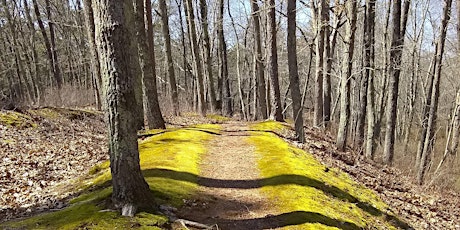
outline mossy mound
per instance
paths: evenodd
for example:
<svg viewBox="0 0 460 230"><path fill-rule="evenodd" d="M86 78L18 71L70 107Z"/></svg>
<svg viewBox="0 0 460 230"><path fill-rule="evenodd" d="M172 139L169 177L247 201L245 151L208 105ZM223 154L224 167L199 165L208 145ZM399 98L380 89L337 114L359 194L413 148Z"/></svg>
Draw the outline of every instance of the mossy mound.
<svg viewBox="0 0 460 230"><path fill-rule="evenodd" d="M260 156L258 166L263 177L263 192L278 205L284 225L289 229L365 229L369 228L376 229L389 229L406 228L407 224L400 221L390 213L387 205L372 191L355 182L346 174L335 169L326 168L311 155L300 149L293 147L273 133L266 131L281 132L287 127L281 123L269 121L252 125L251 129L261 131L252 131L249 140L256 147L256 151Z"/></svg>
<svg viewBox="0 0 460 230"><path fill-rule="evenodd" d="M19 112L13 111L0 111L0 124L1 124L18 128L23 128L36 127L37 125L31 116Z"/></svg>
<svg viewBox="0 0 460 230"><path fill-rule="evenodd" d="M102 115L102 112L94 111L90 110L78 109L64 108L44 107L46 108L35 109L27 111L32 115L33 115L53 120L53 119L64 118L71 120L82 120L86 118L94 118L98 116L98 115Z"/></svg>
<svg viewBox="0 0 460 230"><path fill-rule="evenodd" d="M196 178L171 179L168 173L171 171L184 172L184 176L191 174L199 175L199 164L201 155L205 153L206 149L205 145L208 140L212 138L212 134L219 131L219 126L213 125L200 125L187 128L163 130L153 130L148 132L151 136L139 142L140 162L144 176L156 198L157 203L178 206L182 205L184 200L192 196L198 188ZM91 169L87 179L81 180L76 186L87 191L78 197L73 199L68 207L59 211L44 214L18 221L13 221L2 224L0 228L11 229L129 229L133 228L140 229L162 229L169 220L164 216L160 215L153 210L138 213L132 218L120 216L118 212L106 210L112 191L110 184L111 175L108 161Z"/></svg>

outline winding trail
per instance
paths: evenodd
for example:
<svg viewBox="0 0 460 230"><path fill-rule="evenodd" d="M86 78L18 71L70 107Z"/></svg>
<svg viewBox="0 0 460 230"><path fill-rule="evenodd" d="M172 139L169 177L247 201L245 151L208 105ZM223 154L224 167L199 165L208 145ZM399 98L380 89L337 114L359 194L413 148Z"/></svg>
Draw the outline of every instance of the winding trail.
<svg viewBox="0 0 460 230"><path fill-rule="evenodd" d="M260 191L260 177L257 165L258 156L254 151L254 146L250 145L247 140L248 134L243 130L247 130L247 127L238 126L234 124L223 125L223 134L215 138L208 146L208 152L202 161L201 167L201 173L199 181L201 191L199 197L192 201L182 209L180 214L183 218L210 225L214 225L216 229L230 229L234 230L243 229L266 229L267 223L266 217L273 216L276 212L275 208L265 196ZM272 223L274 227L278 225L277 223Z"/></svg>

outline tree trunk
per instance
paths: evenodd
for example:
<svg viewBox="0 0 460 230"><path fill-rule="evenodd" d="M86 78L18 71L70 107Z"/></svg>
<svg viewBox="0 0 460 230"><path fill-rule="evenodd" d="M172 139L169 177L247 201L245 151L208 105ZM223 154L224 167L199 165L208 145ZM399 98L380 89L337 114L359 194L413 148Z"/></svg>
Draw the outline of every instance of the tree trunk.
<svg viewBox="0 0 460 230"><path fill-rule="evenodd" d="M50 70L53 74L54 79L56 82L58 91L59 91L57 96L59 102L61 101L60 96L60 90L62 87L62 78L60 73L59 68L56 68L57 65L55 64L54 53L44 25L43 21L42 21L40 12L37 0L32 0L34 8L35 15L45 44L45 47L47 52L50 68Z"/></svg>
<svg viewBox="0 0 460 230"><path fill-rule="evenodd" d="M59 64L57 52L54 24L54 21L52 17L51 10L50 0L45 0L46 11L47 15L49 32L50 32L50 46L52 54L53 60L53 72L55 75L56 82L59 95L59 102L61 102L60 100L61 94L60 96L60 91L62 87L63 81Z"/></svg>
<svg viewBox="0 0 460 230"><path fill-rule="evenodd" d="M151 129L162 129L166 128L159 105L156 80L156 66L154 54L153 29L153 26L151 18L152 11L150 0L145 0L145 9L143 0L135 0L135 22L139 56L139 61L142 73L142 84L143 96L144 114L147 119L148 127ZM149 33L146 36L146 28Z"/></svg>
<svg viewBox="0 0 460 230"><path fill-rule="evenodd" d="M337 136L336 147L341 151L345 151L347 143L350 115L350 80L352 72L352 68L354 48L357 12L356 9L356 0L347 0L346 2L347 14L345 48L343 59L341 86L341 94L340 119L338 132Z"/></svg>
<svg viewBox="0 0 460 230"><path fill-rule="evenodd" d="M211 111L216 112L218 106L217 105L216 93L215 90L213 73L212 66L211 44L209 35L208 22L208 12L206 0L200 0L199 3L200 5L201 23L203 35L203 40L204 52L203 54L205 61L207 73L209 89L209 93L211 102ZM218 17L218 23L222 23L220 22ZM222 7L223 9L223 2ZM219 27L218 32L219 34Z"/></svg>
<svg viewBox="0 0 460 230"><path fill-rule="evenodd" d="M84 14L86 23L88 42L88 47L90 52L91 70L92 75L95 83L95 90L96 108L101 111L102 107L102 100L101 96L103 93L101 90L102 84L102 80L100 70L100 65L98 57L97 48L95 42L95 32L94 15L92 5L92 0L84 0Z"/></svg>
<svg viewBox="0 0 460 230"><path fill-rule="evenodd" d="M180 113L180 107L178 97L178 92L176 79L174 69L174 63L172 55L171 40L170 36L169 21L169 17L167 9L166 0L159 0L159 7L161 16L162 26L162 31L165 44L165 54L167 61L168 68L167 69L169 79L171 94L171 103L172 101L174 115L178 116ZM153 39L153 25L151 31L152 32L148 32L149 36L152 36L152 41ZM147 15L149 16L151 22L151 15ZM184 51L185 49L185 41L184 43Z"/></svg>
<svg viewBox="0 0 460 230"><path fill-rule="evenodd" d="M269 63L270 67L269 68L270 84L271 88L270 93L272 105L271 107L270 118L279 121L284 121L282 113L281 97L280 92L279 80L278 65L277 37L277 33L276 26L277 28L275 13L275 0L268 0L268 28L269 44L268 42Z"/></svg>
<svg viewBox="0 0 460 230"><path fill-rule="evenodd" d="M267 119L268 118L266 98L266 93L264 67L264 63L263 59L261 38L260 19L259 8L258 4L256 0L251 0L252 14L253 23L254 29L255 53L256 77L257 92L258 104L257 112L259 117L263 119Z"/></svg>
<svg viewBox="0 0 460 230"><path fill-rule="evenodd" d="M230 81L228 71L227 47L224 35L223 24L224 16L223 18L224 10L224 0L219 0L218 3L217 29L218 43L218 48L220 71L220 76L222 83L221 99L222 107L222 114L228 116L232 116L233 114L232 101L230 89Z"/></svg>
<svg viewBox="0 0 460 230"><path fill-rule="evenodd" d="M236 69L237 73L238 91L241 111L244 120L248 120L245 103L243 95L243 87L241 73L240 61L241 63L240 56L240 46L239 37L236 28L234 19L231 13L230 7L230 3L228 0L228 14L231 20L232 24L233 31L235 35L236 39Z"/></svg>
<svg viewBox="0 0 460 230"><path fill-rule="evenodd" d="M325 36L324 37L324 51L325 67L323 71L323 84L324 82L323 91L323 112L324 126L328 128L328 124L331 119L331 108L332 94L331 83L332 67L334 50L331 49L330 29L329 27L330 21L330 17L329 10L330 0L326 0L326 8L324 13L325 18L323 23L325 24L324 31Z"/></svg>
<svg viewBox="0 0 460 230"><path fill-rule="evenodd" d="M440 34L438 39L437 44L435 63L435 69L433 85L433 90L432 94L427 96L431 97L432 104L430 105L429 114L426 130L426 134L423 138L425 139L422 152L418 170L417 175L417 180L420 185L423 183L424 179L429 163L431 160L432 151L431 148L435 143L434 137L437 119L437 113L439 97L439 90L441 78L442 62L444 51L448 23L450 19L450 14L451 10L452 0L444 0L443 13L441 21L441 27Z"/></svg>
<svg viewBox="0 0 460 230"><path fill-rule="evenodd" d="M187 14L187 18L192 49L192 54L195 66L196 76L197 81L198 101L198 108L199 112L202 116L206 116L206 106L204 94L203 72L201 56L199 51L197 35L195 23L195 16L193 6L193 0L185 0L186 2Z"/></svg>
<svg viewBox="0 0 460 230"><path fill-rule="evenodd" d="M29 6L27 0L23 0L24 7L27 20L28 27L30 31L31 41L31 47L30 47L32 54L33 70L30 70L34 73L31 77L35 83L34 86L35 88L37 101L36 101L39 106L42 100L42 86L41 82L39 78L40 75L39 70L39 63L37 50L35 46L36 39L35 35L36 33L35 26L33 22Z"/></svg>
<svg viewBox="0 0 460 230"><path fill-rule="evenodd" d="M110 163L113 189L112 200L116 208L121 209L123 216L134 216L137 207L146 207L150 208L153 204L152 194L149 189L149 185L145 181L140 169L136 127L135 113L137 104L133 85L136 72L132 69L130 59L137 59L129 49L133 48L130 44L130 39L135 39L127 27L134 27L133 8L133 2L128 0L121 2L110 0L95 0L93 6L95 10L95 22L96 40L101 66L101 73L104 80L106 106L106 117L108 124Z"/></svg>
<svg viewBox="0 0 460 230"><path fill-rule="evenodd" d="M379 96L378 103L378 114L376 114L375 134L375 138L381 143L380 136L381 138L381 130L385 109L385 102L387 98L387 92L388 72L389 68L388 61L389 63L388 52L388 40L390 17L391 16L392 0L389 0L387 5L386 12L385 23L384 28L385 28L383 36L382 48L383 58L383 71L381 85L381 92Z"/></svg>
<svg viewBox="0 0 460 230"><path fill-rule="evenodd" d="M305 140L303 126L303 112L301 104L301 96L299 86L299 79L297 61L296 36L296 0L288 0L287 7L287 42L288 64L290 84L291 95L292 99L293 113L293 118L295 122L296 138L299 142L304 143Z"/></svg>
<svg viewBox="0 0 460 230"><path fill-rule="evenodd" d="M316 59L315 63L316 65L315 92L314 115L313 124L317 127L324 126L323 107L323 74L325 39L325 24L326 18L325 11L329 9L326 8L326 0L320 0L317 8L314 7L314 12L313 12L316 30L316 37L315 41L316 53ZM314 0L311 1L314 3Z"/></svg>
<svg viewBox="0 0 460 230"><path fill-rule="evenodd" d="M384 149L384 160L385 164L390 165L393 163L394 152L395 132L397 117L397 110L399 87L399 80L401 69L402 54L404 45L405 26L406 22L403 15L403 26L401 22L402 14L401 10L402 4L401 0L394 0L392 16L393 20L393 32L390 53L389 80L386 119L386 127ZM405 2L410 2L409 0Z"/></svg>
<svg viewBox="0 0 460 230"><path fill-rule="evenodd" d="M364 77L368 79L367 92L362 92L367 94L366 101L367 105L367 126L366 149L365 154L368 159L373 159L374 157L375 140L374 136L375 132L375 96L374 81L375 63L374 65L375 57L375 29L374 31L375 23L375 0L366 0L366 16L364 25L366 26L364 31L365 35L364 47L365 45L364 60ZM366 112L366 111L362 111L364 117ZM363 138L364 136L364 123L363 125Z"/></svg>

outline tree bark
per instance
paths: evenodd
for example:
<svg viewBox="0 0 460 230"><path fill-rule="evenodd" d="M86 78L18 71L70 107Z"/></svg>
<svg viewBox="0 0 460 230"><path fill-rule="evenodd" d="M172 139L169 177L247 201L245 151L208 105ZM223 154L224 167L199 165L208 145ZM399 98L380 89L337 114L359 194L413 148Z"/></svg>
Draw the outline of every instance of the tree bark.
<svg viewBox="0 0 460 230"><path fill-rule="evenodd" d="M230 81L228 71L227 47L224 35L223 25L224 17L223 18L224 10L224 0L219 0L218 3L217 27L218 47L219 60L220 72L220 76L222 83L221 99L222 107L222 114L226 116L233 116L233 110L231 94L230 88Z"/></svg>
<svg viewBox="0 0 460 230"><path fill-rule="evenodd" d="M101 96L104 92L103 93L101 89L102 85L102 80L100 70L100 65L98 57L97 48L95 42L95 31L94 16L92 4L92 0L84 0L84 13L86 25L87 32L88 46L90 52L91 70L92 76L94 80L95 84L95 90L96 108L101 111L102 107L102 100Z"/></svg>
<svg viewBox="0 0 460 230"><path fill-rule="evenodd" d="M390 53L389 79L388 96L386 118L386 131L384 147L384 163L391 166L393 162L394 152L395 132L397 117L397 110L399 86L399 81L401 69L401 62L404 44L405 28L406 21L402 15L401 8L402 3L401 0L393 0L393 10L392 14L393 22L393 32ZM406 3L408 8L411 5ZM410 2L410 0L406 0L406 2Z"/></svg>
<svg viewBox="0 0 460 230"><path fill-rule="evenodd" d="M315 72L316 76L315 81L315 91L314 95L315 99L314 106L314 114L313 125L317 127L324 126L323 107L323 75L324 59L325 37L325 27L326 17L325 13L326 9L326 0L320 0L318 6L313 8L313 12L316 30L316 40L315 38L316 56L315 54L316 59L315 63L316 65ZM311 1L314 3L314 0Z"/></svg>
<svg viewBox="0 0 460 230"><path fill-rule="evenodd" d="M207 5L206 0L200 0L199 3L200 5L201 23L203 35L204 57L206 66L209 89L208 89L210 97L211 103L211 111L216 112L218 106L217 105L216 93L214 83L214 77L213 75L212 64L211 45L208 26L208 9ZM218 23L222 23L219 18L220 18L218 15ZM217 29L219 35L219 25ZM221 100L223 104L223 100L221 99ZM223 9L223 2L222 7Z"/></svg>
<svg viewBox="0 0 460 230"><path fill-rule="evenodd" d="M352 72L352 68L354 49L355 36L357 12L356 6L357 4L356 0L346 0L347 17L346 28L345 48L342 65L341 92L341 97L340 116L339 127L337 136L336 147L341 151L345 151L347 143L350 115L350 80Z"/></svg>
<svg viewBox="0 0 460 230"><path fill-rule="evenodd" d="M303 126L303 112L301 104L301 96L299 86L300 81L299 80L297 61L296 36L296 0L288 0L287 7L287 41L288 63L289 74L291 95L292 100L293 112L293 118L295 122L295 126L296 136L297 141L304 143L305 140Z"/></svg>
<svg viewBox="0 0 460 230"><path fill-rule="evenodd" d="M324 35L325 33L324 40L324 53L325 65L323 73L323 84L324 82L323 91L323 112L324 126L328 128L328 124L331 119L331 112L332 90L331 83L332 67L334 51L331 46L330 31L329 24L330 26L330 17L329 10L330 0L326 0L326 8L324 12L325 19L324 24L325 22Z"/></svg>
<svg viewBox="0 0 460 230"><path fill-rule="evenodd" d="M145 8L143 0L135 0L135 17L136 35L138 46L139 58L142 74L142 81L143 101L144 113L147 120L148 127L151 129L162 129L166 128L159 105L156 80L156 66L154 54L153 29L153 26L151 18L152 10L150 0L145 0ZM147 37L146 31L146 27L149 32Z"/></svg>
<svg viewBox="0 0 460 230"><path fill-rule="evenodd" d="M279 78L278 61L277 38L277 33L276 26L277 28L275 13L275 0L268 0L268 30L269 41L268 45L269 61L269 68L270 84L271 88L270 93L272 105L271 107L270 118L279 121L284 121L282 113L281 97L280 93Z"/></svg>
<svg viewBox="0 0 460 230"><path fill-rule="evenodd" d="M255 56L256 74L257 96L258 100L257 107L257 113L259 117L263 119L267 119L268 117L265 82L264 65L262 50L260 20L259 6L256 0L251 0L252 14L253 25L254 31L253 30L255 45Z"/></svg>
<svg viewBox="0 0 460 230"><path fill-rule="evenodd" d="M364 77L368 79L368 85L366 91L362 93L367 93L366 101L367 107L365 111L363 111L363 116L367 117L367 128L366 145L366 149L365 154L368 159L373 159L374 157L375 140L374 136L375 132L375 91L374 87L375 65L374 63L375 59L375 29L374 31L375 23L375 0L366 0L366 16L364 26L365 24L365 38L364 45L365 49L364 56ZM364 121L360 121L363 122L362 138L364 138ZM367 115L365 114L367 110ZM364 100L361 102L364 103Z"/></svg>
<svg viewBox="0 0 460 230"><path fill-rule="evenodd" d="M109 142L110 163L113 189L112 200L116 208L121 209L123 216L134 216L137 207L151 207L153 203L152 194L149 189L149 185L145 181L140 169L136 127L137 120L134 119L137 106L133 84L135 72L132 67L130 59L137 59L129 49L133 48L130 43L130 39L134 39L128 27L134 27L133 8L133 1L125 0L121 2L112 0L94 0L96 41L101 65L101 72L106 90L106 118L108 130Z"/></svg>

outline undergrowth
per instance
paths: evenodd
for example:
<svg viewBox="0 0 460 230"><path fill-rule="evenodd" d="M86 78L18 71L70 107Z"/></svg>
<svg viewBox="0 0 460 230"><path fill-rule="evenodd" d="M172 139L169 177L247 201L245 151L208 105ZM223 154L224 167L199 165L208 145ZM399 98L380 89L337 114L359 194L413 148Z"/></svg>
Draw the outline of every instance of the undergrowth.
<svg viewBox="0 0 460 230"><path fill-rule="evenodd" d="M148 136L146 139L139 141L140 162L144 177L150 186L151 191L155 194L156 202L160 204L172 205L177 207L183 204L183 200L193 195L198 187L196 178L188 178L184 180L173 179L162 174L172 170L189 174L199 174L199 164L201 155L205 153L206 149L205 144L211 138L213 133L219 132L219 125L198 125L191 127L179 129L157 130L151 130L144 134ZM92 168L89 172L86 179L80 180L76 187L88 191L70 201L70 205L63 210L42 214L22 220L6 222L0 228L11 229L129 229L133 228L146 229L161 229L168 221L167 217L159 214L154 210L138 213L133 218L120 216L118 212L106 208L112 192L110 184L111 177L108 161Z"/></svg>
<svg viewBox="0 0 460 230"><path fill-rule="evenodd" d="M387 229L406 228L406 224L400 221L389 213L387 205L381 201L375 193L354 181L346 174L332 168L327 168L309 154L300 149L291 146L272 132L281 132L287 127L281 123L269 121L252 125L251 129L256 131L251 131L250 143L256 146L256 151L260 156L258 166L264 179L262 191L272 200L276 201L277 207L282 214L284 225L289 226L295 226L291 229L359 229L366 228Z"/></svg>

